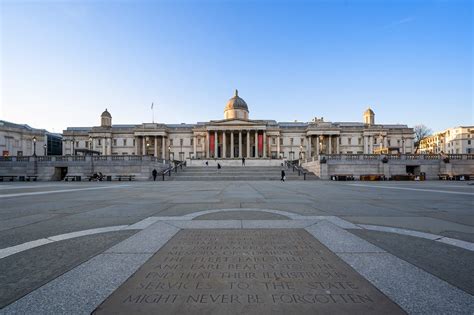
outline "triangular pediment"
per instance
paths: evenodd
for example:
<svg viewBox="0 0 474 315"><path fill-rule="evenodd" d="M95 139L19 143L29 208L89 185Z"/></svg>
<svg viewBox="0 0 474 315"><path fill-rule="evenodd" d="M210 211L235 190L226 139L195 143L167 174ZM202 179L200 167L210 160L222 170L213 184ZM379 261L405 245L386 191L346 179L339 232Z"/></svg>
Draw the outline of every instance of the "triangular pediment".
<svg viewBox="0 0 474 315"><path fill-rule="evenodd" d="M231 125L248 126L263 125L261 124L265 122L259 121L248 120L234 119L227 119L223 120L219 120L211 121L207 124L210 125L226 126Z"/></svg>

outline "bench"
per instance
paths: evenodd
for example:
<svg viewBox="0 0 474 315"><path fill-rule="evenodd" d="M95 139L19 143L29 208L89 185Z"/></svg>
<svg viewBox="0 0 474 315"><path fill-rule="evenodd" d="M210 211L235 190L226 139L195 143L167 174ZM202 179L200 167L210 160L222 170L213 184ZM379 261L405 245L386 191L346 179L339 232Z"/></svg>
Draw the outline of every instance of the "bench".
<svg viewBox="0 0 474 315"><path fill-rule="evenodd" d="M472 176L473 175L467 174L458 174L460 175L455 175L453 176L453 180L465 180L469 181Z"/></svg>
<svg viewBox="0 0 474 315"><path fill-rule="evenodd" d="M354 180L354 178L353 174L334 174L336 175L331 175L331 180L342 181L347 181Z"/></svg>
<svg viewBox="0 0 474 315"><path fill-rule="evenodd" d="M439 181L440 180L452 180L452 176L448 174L438 174Z"/></svg>
<svg viewBox="0 0 474 315"><path fill-rule="evenodd" d="M64 181L70 181L68 180L75 181L81 181L81 176L77 175L66 175L64 179Z"/></svg>
<svg viewBox="0 0 474 315"><path fill-rule="evenodd" d="M380 181L385 180L385 178L384 174L362 174L364 175L360 175L360 180L363 181Z"/></svg>
<svg viewBox="0 0 474 315"><path fill-rule="evenodd" d="M27 176L26 177L26 181L37 181L37 177L39 176L33 175L29 175Z"/></svg>
<svg viewBox="0 0 474 315"><path fill-rule="evenodd" d="M135 179L135 175L117 175L115 176L118 181L122 181L122 179L128 179L128 181L131 181Z"/></svg>
<svg viewBox="0 0 474 315"><path fill-rule="evenodd" d="M415 179L415 175L404 174L400 174L398 175L392 175L390 179L390 180L405 181L414 181Z"/></svg>
<svg viewBox="0 0 474 315"><path fill-rule="evenodd" d="M4 181L4 179L9 179L9 181L15 181L13 180L19 176L15 175L0 175L0 181Z"/></svg>

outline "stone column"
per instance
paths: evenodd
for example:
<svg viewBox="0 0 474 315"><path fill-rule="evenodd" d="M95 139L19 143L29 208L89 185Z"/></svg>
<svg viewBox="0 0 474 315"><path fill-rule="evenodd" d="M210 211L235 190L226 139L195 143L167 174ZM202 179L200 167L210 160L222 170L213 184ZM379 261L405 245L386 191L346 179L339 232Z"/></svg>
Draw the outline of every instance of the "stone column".
<svg viewBox="0 0 474 315"><path fill-rule="evenodd" d="M135 145L135 155L138 155L139 153L139 145L138 141L139 139L138 137L134 137Z"/></svg>
<svg viewBox="0 0 474 315"><path fill-rule="evenodd" d="M310 137L306 137L307 143L307 147L306 151L307 151L306 157L307 159L311 159L311 156L312 136L308 136Z"/></svg>
<svg viewBox="0 0 474 315"><path fill-rule="evenodd" d="M280 135L278 135L277 138L277 157L279 160L280 156L280 150L281 152L280 143Z"/></svg>
<svg viewBox="0 0 474 315"><path fill-rule="evenodd" d="M154 157L158 157L158 137L156 136L154 136Z"/></svg>
<svg viewBox="0 0 474 315"><path fill-rule="evenodd" d="M259 157L258 150L259 152L258 148L259 144L258 146L258 130L256 130L255 133L255 158L258 158Z"/></svg>
<svg viewBox="0 0 474 315"><path fill-rule="evenodd" d="M164 159L165 161L166 157L166 149L167 151L166 144L166 139L163 135L162 138L162 150L161 155L162 153L162 159Z"/></svg>
<svg viewBox="0 0 474 315"><path fill-rule="evenodd" d="M210 157L210 136L209 131L206 131L206 141L205 145L206 157L208 160Z"/></svg>
<svg viewBox="0 0 474 315"><path fill-rule="evenodd" d="M339 136L335 138L336 140L336 154L340 154L340 138L341 140L340 136Z"/></svg>
<svg viewBox="0 0 474 315"><path fill-rule="evenodd" d="M373 136L369 136L368 149L368 154L373 154Z"/></svg>
<svg viewBox="0 0 474 315"><path fill-rule="evenodd" d="M105 155L107 155L107 147L106 138L103 138L102 154ZM74 151L72 154L74 155Z"/></svg>
<svg viewBox="0 0 474 315"><path fill-rule="evenodd" d="M217 158L218 156L218 132L216 131L214 131L214 157Z"/></svg>
<svg viewBox="0 0 474 315"><path fill-rule="evenodd" d="M364 154L368 154L368 136L364 136Z"/></svg>
<svg viewBox="0 0 474 315"><path fill-rule="evenodd" d="M388 137L386 136L383 137L383 142L384 144L383 143L384 148L388 148Z"/></svg>
<svg viewBox="0 0 474 315"><path fill-rule="evenodd" d="M146 155L146 137L143 136L142 139L142 156L145 155Z"/></svg>
<svg viewBox="0 0 474 315"><path fill-rule="evenodd" d="M316 156L319 156L320 154L320 140L319 135L316 135Z"/></svg>
<svg viewBox="0 0 474 315"><path fill-rule="evenodd" d="M225 130L222 132L223 136L222 152L222 158L226 158L226 132Z"/></svg>
<svg viewBox="0 0 474 315"><path fill-rule="evenodd" d="M332 154L332 135L329 135L328 138L328 154Z"/></svg>
<svg viewBox="0 0 474 315"><path fill-rule="evenodd" d="M197 138L194 134L193 136L193 157L195 160L197 153Z"/></svg>
<svg viewBox="0 0 474 315"><path fill-rule="evenodd" d="M247 158L250 158L250 130L247 130L247 145L246 143L247 149Z"/></svg>
<svg viewBox="0 0 474 315"><path fill-rule="evenodd" d="M267 156L267 147L266 149L267 145L267 141L266 132L264 129L263 134L263 158L266 158Z"/></svg>
<svg viewBox="0 0 474 315"><path fill-rule="evenodd" d="M239 130L239 158L242 158L243 157L242 150L242 132L243 131Z"/></svg>
<svg viewBox="0 0 474 315"><path fill-rule="evenodd" d="M230 157L232 158L236 157L234 155L234 132L232 129L231 134L231 139L230 137L231 141L230 148L231 148Z"/></svg>

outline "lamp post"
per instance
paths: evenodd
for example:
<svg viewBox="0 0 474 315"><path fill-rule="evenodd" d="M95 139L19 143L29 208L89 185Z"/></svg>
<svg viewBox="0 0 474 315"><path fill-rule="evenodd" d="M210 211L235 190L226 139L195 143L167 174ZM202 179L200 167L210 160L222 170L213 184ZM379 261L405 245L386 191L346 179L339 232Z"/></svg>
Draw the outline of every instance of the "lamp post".
<svg viewBox="0 0 474 315"><path fill-rule="evenodd" d="M299 163L301 165L303 158L303 147L304 146L300 145L299 160L300 160Z"/></svg>
<svg viewBox="0 0 474 315"><path fill-rule="evenodd" d="M92 139L93 141L92 137L89 137L89 149L92 151L93 150L93 146ZM92 156L92 152L91 153Z"/></svg>
<svg viewBox="0 0 474 315"><path fill-rule="evenodd" d="M171 162L171 146L168 146L168 156Z"/></svg>
<svg viewBox="0 0 474 315"><path fill-rule="evenodd" d="M45 144L43 145L44 151L44 156L47 156L47 145Z"/></svg>
<svg viewBox="0 0 474 315"><path fill-rule="evenodd" d="M72 153L72 155L75 155L75 138L73 137L71 141Z"/></svg>
<svg viewBox="0 0 474 315"><path fill-rule="evenodd" d="M149 147L150 147L150 143L148 141L146 144L146 150L145 155L148 155Z"/></svg>
<svg viewBox="0 0 474 315"><path fill-rule="evenodd" d="M33 156L36 157L36 143L37 139L35 135L33 138L33 143L34 149Z"/></svg>
<svg viewBox="0 0 474 315"><path fill-rule="evenodd" d="M184 153L182 149L183 145L183 139L180 139L180 161L184 160L183 159L183 157Z"/></svg>

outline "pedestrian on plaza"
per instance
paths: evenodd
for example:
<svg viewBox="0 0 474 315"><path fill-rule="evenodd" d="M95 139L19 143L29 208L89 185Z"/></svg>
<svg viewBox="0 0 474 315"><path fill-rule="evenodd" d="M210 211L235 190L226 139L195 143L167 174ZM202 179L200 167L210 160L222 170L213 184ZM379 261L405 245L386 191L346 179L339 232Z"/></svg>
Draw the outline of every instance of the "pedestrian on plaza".
<svg viewBox="0 0 474 315"><path fill-rule="evenodd" d="M281 172L281 181L284 182L285 182L286 176L284 169L282 169Z"/></svg>
<svg viewBox="0 0 474 315"><path fill-rule="evenodd" d="M153 169L152 174L154 182L155 180L156 182L156 178L158 174L158 173L156 169Z"/></svg>
<svg viewBox="0 0 474 315"><path fill-rule="evenodd" d="M217 170L218 174L219 172L221 168L221 167L220 163L217 163Z"/></svg>
<svg viewBox="0 0 474 315"><path fill-rule="evenodd" d="M242 166L245 166L245 157L242 157Z"/></svg>
<svg viewBox="0 0 474 315"><path fill-rule="evenodd" d="M209 165L208 161L205 162L206 167L210 166Z"/></svg>

